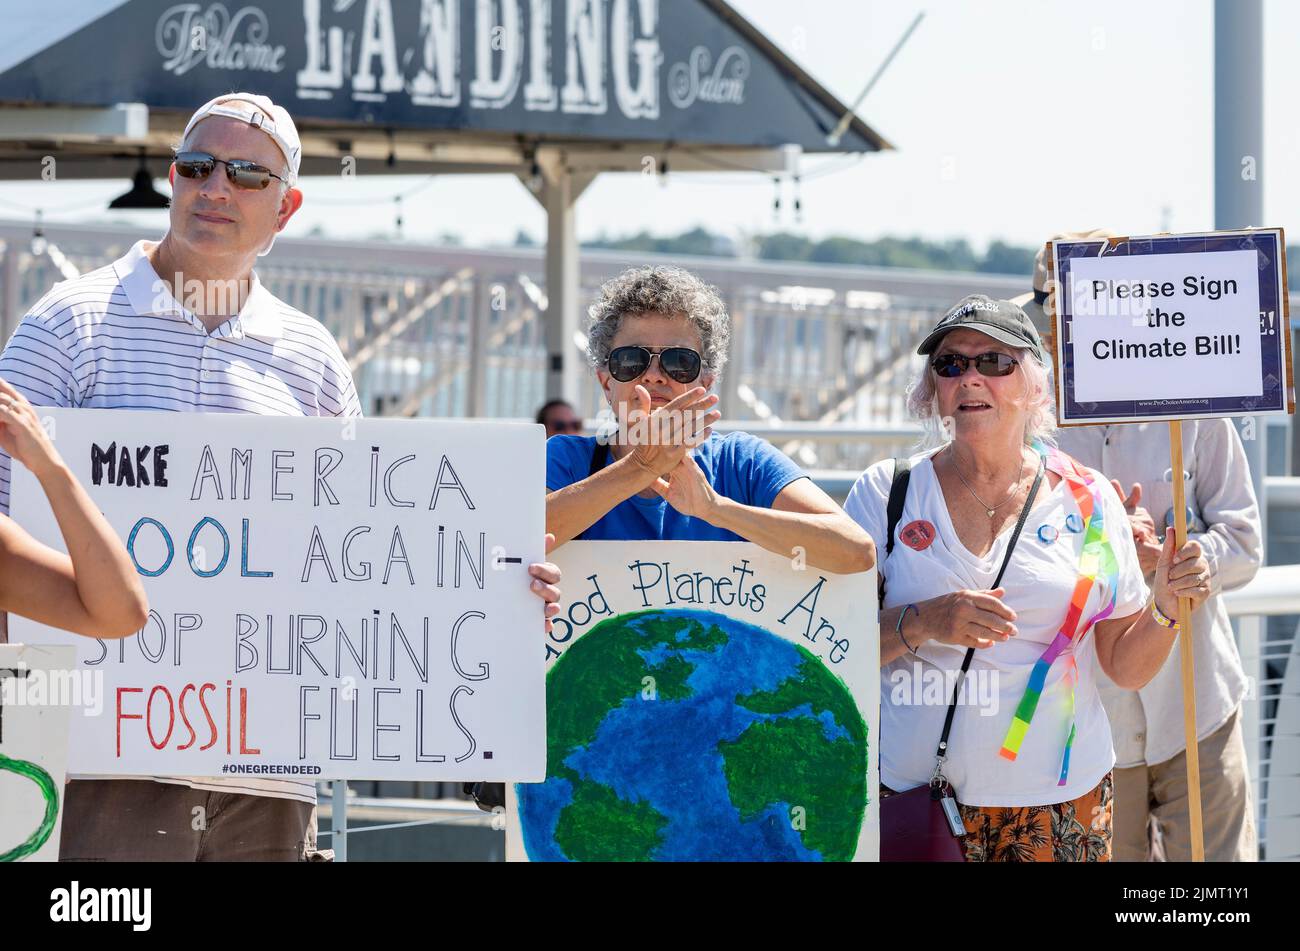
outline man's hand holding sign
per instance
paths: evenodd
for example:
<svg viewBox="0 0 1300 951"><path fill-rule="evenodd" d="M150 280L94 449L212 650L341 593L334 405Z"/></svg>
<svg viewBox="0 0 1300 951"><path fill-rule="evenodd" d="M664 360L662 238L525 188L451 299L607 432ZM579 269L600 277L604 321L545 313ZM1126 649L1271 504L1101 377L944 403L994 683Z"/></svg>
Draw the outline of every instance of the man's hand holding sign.
<svg viewBox="0 0 1300 951"><path fill-rule="evenodd" d="M1124 238L1093 235L1048 244L1053 288L1047 302L1055 321L1058 418L1062 426L1168 420L1171 431L1172 531L1160 546L1155 522L1141 505L1141 489L1135 485L1127 494L1119 483L1112 484L1128 511L1143 571L1154 572L1155 619L1179 633L1182 667L1192 859L1203 859L1191 620L1192 611L1209 595L1212 580L1188 538L1182 419L1293 413L1294 388L1289 341L1283 234L1279 228L1207 234Z"/></svg>

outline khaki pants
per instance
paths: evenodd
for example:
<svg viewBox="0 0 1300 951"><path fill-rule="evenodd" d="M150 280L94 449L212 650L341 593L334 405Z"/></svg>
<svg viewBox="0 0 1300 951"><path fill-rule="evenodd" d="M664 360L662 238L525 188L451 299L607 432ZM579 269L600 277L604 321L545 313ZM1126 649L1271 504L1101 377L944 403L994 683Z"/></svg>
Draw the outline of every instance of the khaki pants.
<svg viewBox="0 0 1300 951"><path fill-rule="evenodd" d="M1114 770L1113 861L1191 861L1185 751L1162 763ZM1198 743L1204 852L1206 862L1257 861L1258 852L1250 782L1238 708L1224 725Z"/></svg>
<svg viewBox="0 0 1300 951"><path fill-rule="evenodd" d="M290 862L328 860L332 854L316 851L316 806L290 799L205 791L145 780L71 780L66 786L59 861L173 861L177 862L236 861Z"/></svg>

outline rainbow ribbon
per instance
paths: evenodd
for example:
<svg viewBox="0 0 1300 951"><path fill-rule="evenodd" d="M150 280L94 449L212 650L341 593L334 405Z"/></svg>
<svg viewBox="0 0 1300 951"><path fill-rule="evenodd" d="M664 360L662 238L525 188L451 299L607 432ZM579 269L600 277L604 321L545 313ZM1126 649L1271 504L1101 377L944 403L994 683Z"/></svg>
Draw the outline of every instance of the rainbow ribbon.
<svg viewBox="0 0 1300 951"><path fill-rule="evenodd" d="M1090 475L1072 459L1054 447L1048 448L1040 444L1037 448L1046 458L1046 465L1066 481L1085 524L1083 545L1079 561L1079 574L1065 619L1053 640L1034 665L1024 694L1018 705L1000 752L1001 757L1014 761L1040 701L1048 673L1055 660L1076 640L1082 638L1093 625L1109 616L1114 610L1118 576L1118 566L1105 526L1102 501L1098 489ZM1066 655L1070 664L1068 712L1070 726L1064 749L1058 787L1066 784L1071 750L1075 735L1075 677L1070 675L1077 671L1072 652ZM1109 602L1085 622L1080 623L1089 597L1099 575L1103 577L1109 594Z"/></svg>

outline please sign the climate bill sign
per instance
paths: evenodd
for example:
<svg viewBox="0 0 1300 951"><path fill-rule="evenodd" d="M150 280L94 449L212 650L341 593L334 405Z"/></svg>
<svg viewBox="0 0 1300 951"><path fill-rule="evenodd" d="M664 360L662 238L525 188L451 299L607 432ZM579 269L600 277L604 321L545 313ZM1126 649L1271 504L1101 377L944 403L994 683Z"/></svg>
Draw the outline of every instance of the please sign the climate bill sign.
<svg viewBox="0 0 1300 951"><path fill-rule="evenodd" d="M1057 313L1056 356L1059 418L1063 425L1286 413L1294 409L1283 233L1279 228L1205 234L1053 241L1052 258Z"/></svg>

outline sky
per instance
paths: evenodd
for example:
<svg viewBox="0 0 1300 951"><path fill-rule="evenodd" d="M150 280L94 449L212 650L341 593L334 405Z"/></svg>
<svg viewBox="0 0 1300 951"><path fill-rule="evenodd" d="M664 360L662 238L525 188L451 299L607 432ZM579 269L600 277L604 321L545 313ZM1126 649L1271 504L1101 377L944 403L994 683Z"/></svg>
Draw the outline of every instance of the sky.
<svg viewBox="0 0 1300 951"><path fill-rule="evenodd" d="M785 229L816 239L835 234L871 239L887 235L969 240L979 249L996 240L1035 245L1057 231L1104 227L1121 234L1207 230L1213 227L1213 0L799 0L733 0L733 4L844 102L852 101L919 11L926 16L858 112L898 150L852 158L805 158L801 220L796 221L787 186L779 214L773 214L774 185L767 176L672 173L663 181L636 174L602 174L576 206L580 238L633 233L675 234L698 225L730 237ZM301 236L318 227L328 236L364 238L395 230L393 195L424 186L403 201L404 238L427 242L452 233L471 245L509 245L520 229L539 239L546 233L542 209L515 178L495 176L450 176L434 179L374 175L353 180L305 179L306 204L285 233ZM1264 190L1265 226L1285 226L1300 200L1300 177L1288 174L1300 156L1300 60L1292 48L1300 27L1300 3L1265 0L1265 143L1257 167ZM130 221L163 230L166 213L98 211L128 184L123 181L37 185L47 221ZM32 185L0 184L0 218L30 218L35 201ZM368 198L370 205L339 204Z"/></svg>

